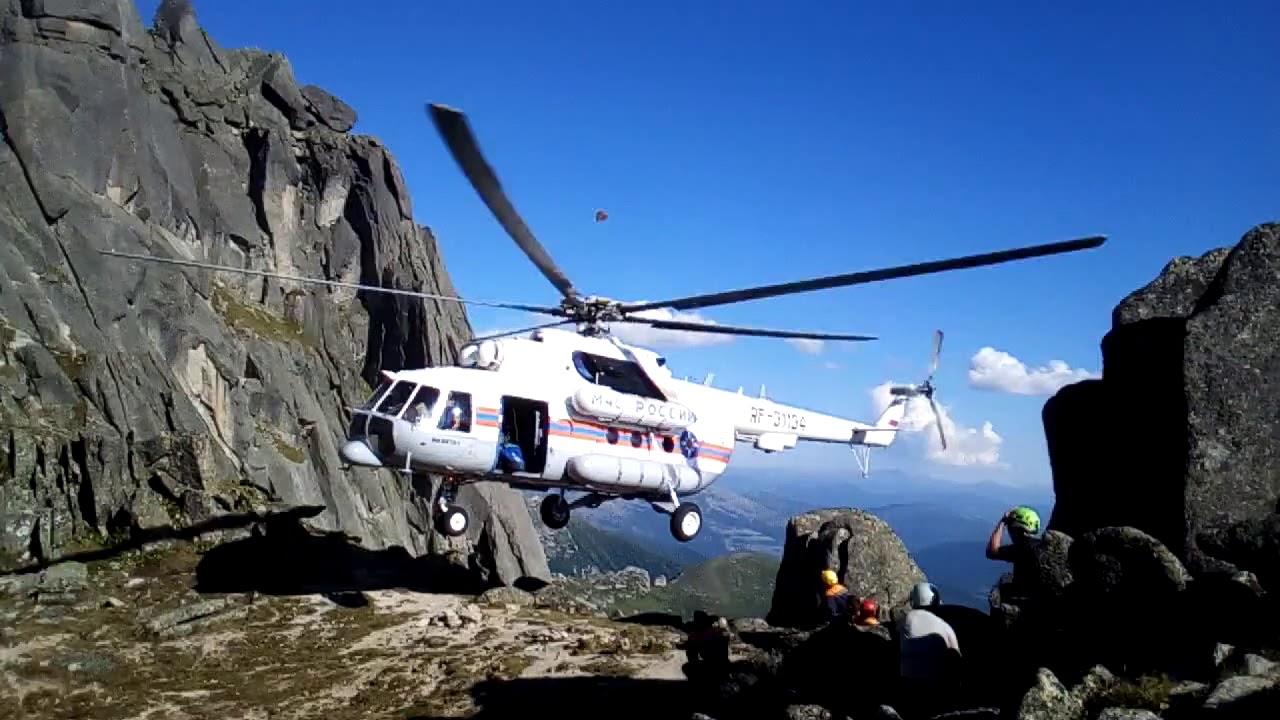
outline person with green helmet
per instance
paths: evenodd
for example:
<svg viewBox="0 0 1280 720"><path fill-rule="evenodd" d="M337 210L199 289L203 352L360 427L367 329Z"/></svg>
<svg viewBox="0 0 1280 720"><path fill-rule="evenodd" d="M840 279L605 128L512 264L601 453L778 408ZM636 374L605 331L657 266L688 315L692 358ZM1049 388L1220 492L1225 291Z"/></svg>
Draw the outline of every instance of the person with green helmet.
<svg viewBox="0 0 1280 720"><path fill-rule="evenodd" d="M1008 511L996 525L990 537L986 550L986 558L993 560L998 560L1014 564L1015 575L1019 564L1030 558L1041 526L1040 517L1034 509L1026 506L1019 506ZM1012 543L1002 546L1003 533L1007 529Z"/></svg>

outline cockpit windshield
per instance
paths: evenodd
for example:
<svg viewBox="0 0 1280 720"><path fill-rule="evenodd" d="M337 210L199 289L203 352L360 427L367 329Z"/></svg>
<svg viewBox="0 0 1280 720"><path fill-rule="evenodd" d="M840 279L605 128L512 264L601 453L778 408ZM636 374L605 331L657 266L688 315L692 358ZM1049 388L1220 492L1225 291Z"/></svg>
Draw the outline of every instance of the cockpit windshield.
<svg viewBox="0 0 1280 720"><path fill-rule="evenodd" d="M398 416L408 402L416 387L415 383L403 381L397 381L391 389L377 405L376 412L391 416Z"/></svg>

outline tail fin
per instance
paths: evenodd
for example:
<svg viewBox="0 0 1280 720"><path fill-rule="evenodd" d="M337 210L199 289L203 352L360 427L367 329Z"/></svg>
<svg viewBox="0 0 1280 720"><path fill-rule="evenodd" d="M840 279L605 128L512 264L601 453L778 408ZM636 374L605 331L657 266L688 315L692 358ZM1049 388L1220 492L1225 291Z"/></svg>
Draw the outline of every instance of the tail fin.
<svg viewBox="0 0 1280 720"><path fill-rule="evenodd" d="M890 404L881 414L874 426L877 430L883 427L883 431L871 430L866 432L862 444L869 446L884 447L891 445L901 431L900 425L905 417L907 397L901 396L895 396Z"/></svg>

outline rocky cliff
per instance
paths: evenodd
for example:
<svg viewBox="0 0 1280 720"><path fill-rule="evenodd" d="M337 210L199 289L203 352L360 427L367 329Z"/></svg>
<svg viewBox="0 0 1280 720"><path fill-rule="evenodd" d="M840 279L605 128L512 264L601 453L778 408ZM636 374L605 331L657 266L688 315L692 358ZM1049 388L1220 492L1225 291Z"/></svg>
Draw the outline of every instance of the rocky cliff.
<svg viewBox="0 0 1280 720"><path fill-rule="evenodd" d="M1056 506L1049 526L1074 537L1105 526L1131 526L1147 532L1172 550L1193 574L1251 570L1269 590L1280 588L1280 420L1275 412L1280 395L1280 223L1253 227L1234 247L1217 249L1198 258L1178 258L1170 262L1153 282L1127 296L1113 312L1112 328L1103 341L1104 377L1065 387L1045 404L1043 418L1054 477Z"/></svg>
<svg viewBox="0 0 1280 720"><path fill-rule="evenodd" d="M886 614L899 615L904 611L913 585L927 579L910 555L901 540L887 523L866 511L850 508L829 508L794 516L787 523L784 550L775 580L771 608L766 620L773 626L809 628L823 621L821 572L827 569L835 570L841 582L857 599L875 599Z"/></svg>
<svg viewBox="0 0 1280 720"><path fill-rule="evenodd" d="M133 531L204 523L213 517L283 506L323 507L313 524L355 536L367 547L400 546L415 554L448 550L490 582L547 575L545 558L519 494L501 486L467 488L461 495L475 518L468 538L447 542L431 529L422 495L394 473L342 469L338 454L347 406L362 403L378 371L447 361L471 330L461 306L138 263L102 256L98 249L145 253L449 294L455 293L433 235L414 221L410 197L395 159L375 138L350 134L355 110L316 86L299 86L285 57L267 51L223 49L199 27L189 2L165 0L147 31L133 3L118 0L4 0L0 5L0 188L0 488L0 549L10 562L48 558L117 541Z"/></svg>

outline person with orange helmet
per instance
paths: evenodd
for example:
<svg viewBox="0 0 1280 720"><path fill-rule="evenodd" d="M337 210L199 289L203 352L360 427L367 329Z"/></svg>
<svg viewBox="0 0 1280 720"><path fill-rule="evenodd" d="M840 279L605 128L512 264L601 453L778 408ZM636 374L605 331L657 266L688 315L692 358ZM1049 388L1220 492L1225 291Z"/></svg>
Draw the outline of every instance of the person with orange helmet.
<svg viewBox="0 0 1280 720"><path fill-rule="evenodd" d="M841 584L835 571L828 569L824 569L821 574L822 581L825 587L823 594L826 611L829 619L834 619L846 617L852 599L846 587Z"/></svg>

